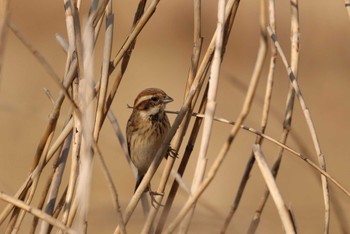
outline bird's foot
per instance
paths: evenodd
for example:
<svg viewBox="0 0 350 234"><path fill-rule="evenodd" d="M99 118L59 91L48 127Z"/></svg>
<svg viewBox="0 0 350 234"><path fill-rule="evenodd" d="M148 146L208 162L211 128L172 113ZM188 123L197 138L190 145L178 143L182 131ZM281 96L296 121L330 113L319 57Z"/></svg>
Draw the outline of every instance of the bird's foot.
<svg viewBox="0 0 350 234"><path fill-rule="evenodd" d="M151 200L151 203L153 207L156 207L156 205L162 207L164 207L164 205L163 205L158 201L157 200L155 196L164 196L164 193L160 193L155 191L151 191L151 189L149 192Z"/></svg>
<svg viewBox="0 0 350 234"><path fill-rule="evenodd" d="M169 147L167 153L167 155L173 158L178 158L178 154L177 151L170 146Z"/></svg>

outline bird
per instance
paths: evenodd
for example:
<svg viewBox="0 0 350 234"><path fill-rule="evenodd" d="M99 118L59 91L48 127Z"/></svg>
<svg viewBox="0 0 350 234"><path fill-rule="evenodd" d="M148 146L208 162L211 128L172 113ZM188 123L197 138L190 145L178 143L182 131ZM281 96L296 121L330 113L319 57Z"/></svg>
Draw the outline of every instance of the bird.
<svg viewBox="0 0 350 234"><path fill-rule="evenodd" d="M162 90L158 88L147 88L140 92L137 96L134 102L132 114L130 116L127 123L126 129L127 143L129 155L132 162L137 169L137 178L134 192L136 191L162 143L170 128L170 123L167 115L165 111L166 104L174 100ZM149 186L143 191L145 192L149 190Z"/></svg>

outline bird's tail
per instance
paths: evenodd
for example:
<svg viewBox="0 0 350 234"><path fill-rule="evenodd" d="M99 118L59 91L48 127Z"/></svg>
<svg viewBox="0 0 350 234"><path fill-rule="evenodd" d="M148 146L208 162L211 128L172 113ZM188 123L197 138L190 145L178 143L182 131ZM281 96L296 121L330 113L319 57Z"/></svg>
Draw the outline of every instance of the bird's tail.
<svg viewBox="0 0 350 234"><path fill-rule="evenodd" d="M144 174L140 175L139 173L137 176L136 186L135 184L134 194L142 181L143 177L144 179ZM144 191L142 192L148 192L150 189L150 184L148 184L148 185Z"/></svg>
<svg viewBox="0 0 350 234"><path fill-rule="evenodd" d="M139 173L138 173L135 187L134 192L135 193L141 182L144 176L145 175L139 175Z"/></svg>

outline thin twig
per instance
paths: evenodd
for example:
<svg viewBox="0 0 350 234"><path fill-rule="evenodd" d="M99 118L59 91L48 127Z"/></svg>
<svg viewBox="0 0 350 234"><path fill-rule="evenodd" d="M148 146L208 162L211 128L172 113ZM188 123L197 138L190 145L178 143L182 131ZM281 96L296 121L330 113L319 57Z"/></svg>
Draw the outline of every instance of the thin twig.
<svg viewBox="0 0 350 234"><path fill-rule="evenodd" d="M332 182L346 195L350 197L350 191L349 191L335 179L331 176L325 171L321 168L311 161L307 155L302 154L288 146L273 138L255 129L244 125L240 125L240 128L247 131L260 136L274 144L280 147L301 159L311 166L312 167L322 175L323 175ZM214 121L215 120L219 122L232 125L236 125L238 123L237 122L218 117L214 117ZM201 114L194 113L192 114L198 118L204 118L204 116L205 115ZM169 111L167 112L170 113L179 113L177 112Z"/></svg>

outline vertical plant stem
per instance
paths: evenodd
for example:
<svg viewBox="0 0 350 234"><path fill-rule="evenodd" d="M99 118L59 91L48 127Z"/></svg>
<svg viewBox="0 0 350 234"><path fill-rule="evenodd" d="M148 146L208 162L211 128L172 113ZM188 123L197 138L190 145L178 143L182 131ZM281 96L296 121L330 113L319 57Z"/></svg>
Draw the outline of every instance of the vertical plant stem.
<svg viewBox="0 0 350 234"><path fill-rule="evenodd" d="M187 144L185 152L183 156L177 172L179 176L183 176L185 170L191 154L196 140L199 132L202 121L202 118L197 118L194 124ZM170 210L175 198L179 185L179 183L175 180L174 180L170 190L168 198L163 209L163 211L160 217L156 231L156 234L161 234L169 214ZM199 109L199 113L203 113L205 108L206 101L207 95L207 87L206 90L202 98L202 100Z"/></svg>
<svg viewBox="0 0 350 234"><path fill-rule="evenodd" d="M310 112L303 97L301 90L294 74L291 68L288 64L287 60L279 43L276 36L273 32L269 26L267 29L272 40L275 44L278 52L281 57L286 69L291 83L295 91L302 109L304 114L305 119L309 129L320 166L326 172L326 165L325 158L321 150L320 146L314 125L311 116ZM324 233L329 233L330 209L330 201L328 185L327 178L323 175L321 175L322 189L324 202L325 212L325 216Z"/></svg>
<svg viewBox="0 0 350 234"><path fill-rule="evenodd" d="M99 92L97 104L96 117L94 129L94 138L96 142L99 137L100 130L102 125L103 110L105 105L107 91L109 78L109 69L111 54L113 38L114 15L111 11L112 9L111 2L107 6L106 26L105 39L104 44L103 59L101 75Z"/></svg>
<svg viewBox="0 0 350 234"><path fill-rule="evenodd" d="M71 162L71 166L67 191L62 217L62 221L65 225L70 226L69 216L70 218L74 212L71 212L76 183L78 175L79 156L81 141L81 124L76 112L73 112L73 119L74 123L73 132L73 140L72 147ZM76 78L72 86L73 99L78 103L78 78Z"/></svg>
<svg viewBox="0 0 350 234"><path fill-rule="evenodd" d="M203 74L207 71L207 68L212 58L212 56L215 50L215 41L217 30L212 39L206 54L205 55L194 80L191 85L188 95L186 97L184 104L174 124L176 126L175 124L178 119L180 119L180 126L177 132L176 138L174 138L175 149L179 148L184 132L186 126L187 128L186 119L183 123L181 118L185 118L179 115L182 114L188 115L185 113L191 110L195 100L198 95L198 91L202 86L204 78ZM157 193L164 193L166 183L168 179L172 169L175 159L171 157L168 158L166 166L163 172L161 182L158 188ZM159 204L161 204L163 196L156 196L155 199L155 204L153 208L152 208L145 226L144 225L143 233L148 232L155 217L159 208ZM225 22L232 21L231 18L234 18L237 11L238 3L234 1L229 1L226 8L225 15ZM147 173L140 184L139 189L144 181L148 181L153 177L154 172L150 172L153 173L147 178ZM230 27L232 27L232 23L228 23L225 32L226 32L225 36L228 37L227 31L230 31ZM156 169L160 162L156 155L155 164ZM136 199L134 205L136 206L138 199ZM161 150L159 148L158 154Z"/></svg>
<svg viewBox="0 0 350 234"><path fill-rule="evenodd" d="M54 175L53 176L52 181L47 199L45 206L45 211L48 215L52 215L54 210L55 205L58 194L62 179L65 168L66 162L68 157L69 149L71 144L72 136L72 132L71 132L63 145L61 153L57 161L57 165L55 165ZM40 233L47 233L49 229L49 223L45 222L42 222L41 226Z"/></svg>
<svg viewBox="0 0 350 234"><path fill-rule="evenodd" d="M254 143L253 148L254 154L258 165L271 194L275 203L277 209L284 228L285 233L290 234L295 234L296 232L288 210L283 200L279 190L277 186L273 176L269 168L260 146L261 145L255 144Z"/></svg>
<svg viewBox="0 0 350 234"><path fill-rule="evenodd" d="M191 60L191 64L188 79L186 83L185 98L188 94L189 90L196 75L198 69L198 65L201 52L202 48L203 39L201 35L201 0L194 0L194 23L193 46ZM161 233L163 229L169 213L171 207L176 195L178 187L178 183L174 180L173 184L161 216L157 226L156 233ZM184 134L179 132L174 138L174 142L176 153L179 150ZM183 156L181 162L182 166L180 171L178 171L179 175L182 176L186 167L190 154L188 154ZM188 124L190 120L189 115L183 123L184 126L179 128L184 130L182 131L186 131ZM196 96L189 110L189 113L192 112L193 107L196 100ZM196 131L199 132L199 126ZM206 98L205 94L202 98ZM182 136L177 138L177 135ZM200 123L202 121L195 121Z"/></svg>
<svg viewBox="0 0 350 234"><path fill-rule="evenodd" d="M216 104L216 98L217 90L219 79L222 56L223 50L222 52L224 34L225 12L225 1L219 0L218 2L217 19L217 23L215 43L215 50L211 66L210 75L208 94L208 99L206 103L205 116L203 125L203 129L199 154L198 156L196 169L194 175L191 190L191 194L198 189L199 185L202 181L205 173L207 162L207 152L209 145L210 138L212 130L213 118L215 114ZM187 232L194 212L195 204L192 208L192 210L182 222L180 226L180 231Z"/></svg>
<svg viewBox="0 0 350 234"><path fill-rule="evenodd" d="M292 68L296 75L298 70L299 52L299 23L298 4L298 0L291 0L291 64ZM294 108L295 92L292 86L290 86L287 98L284 121L283 124L283 131L280 142L283 144L285 144L288 138L289 133L291 129L292 117ZM249 234L254 234L260 221L260 217L262 213L270 193L267 187L262 198L250 224L248 231ZM278 153L278 155L272 167L271 171L273 176L276 177L278 173L282 159L284 148L281 147ZM271 27L275 31L274 21L270 20ZM274 1L270 1L270 6L275 5ZM274 46L274 53L277 57L277 51ZM272 15L270 10L270 19Z"/></svg>
<svg viewBox="0 0 350 234"><path fill-rule="evenodd" d="M259 77L262 71L263 65L265 61L267 53L267 44L266 17L266 13L265 0L260 0L260 33L259 48L256 62L252 77ZM249 159L247 164L242 178L238 189L233 202L228 213L226 217L222 228L220 232L225 233L238 207L249 178L252 168L255 162L254 156L252 151ZM270 101L272 92L273 78L275 63L275 58L272 53L270 62L270 66L269 73L267 79L267 83L266 88L264 105L262 114L261 127L261 132L264 133L267 123L270 106ZM257 135L256 142L260 143L263 139Z"/></svg>

